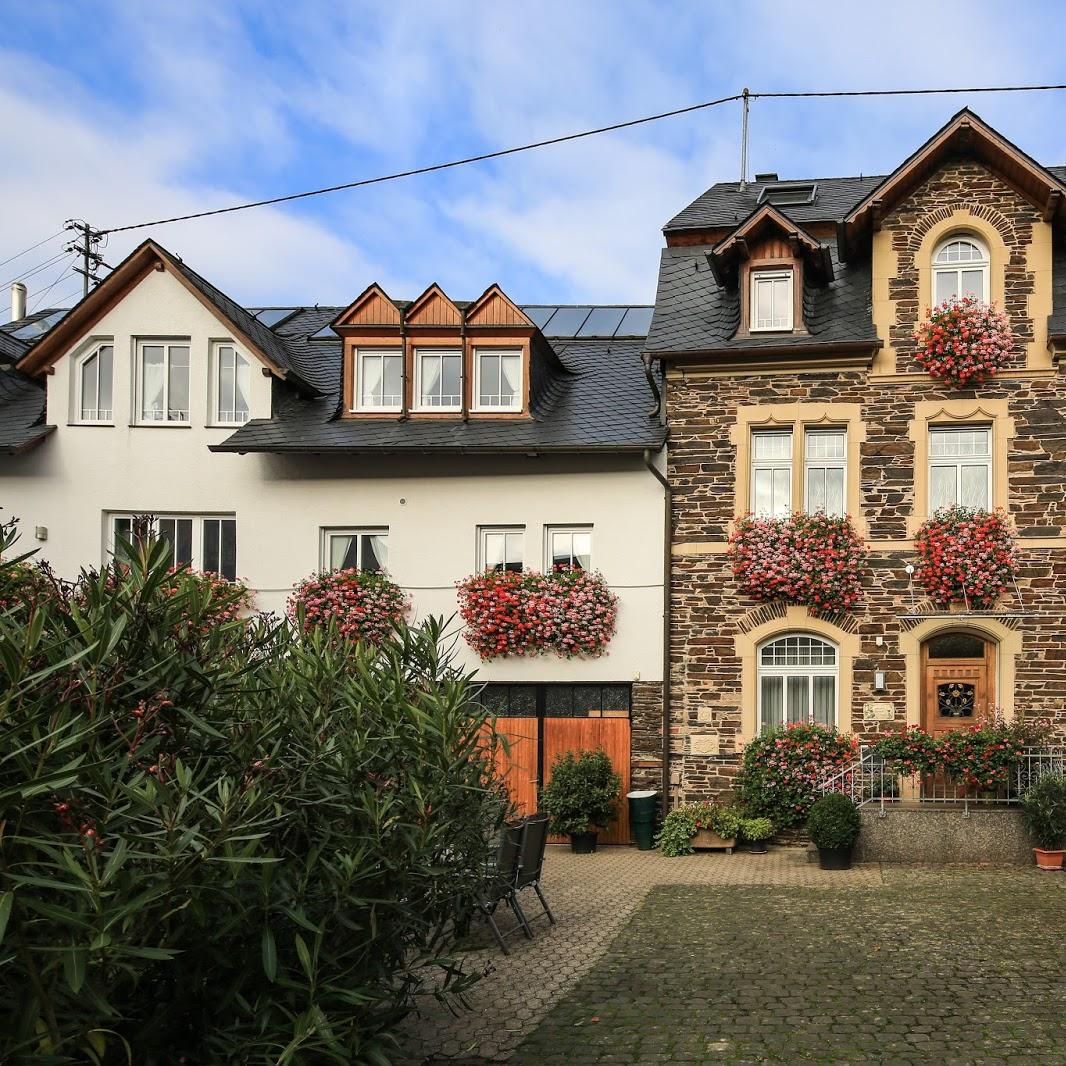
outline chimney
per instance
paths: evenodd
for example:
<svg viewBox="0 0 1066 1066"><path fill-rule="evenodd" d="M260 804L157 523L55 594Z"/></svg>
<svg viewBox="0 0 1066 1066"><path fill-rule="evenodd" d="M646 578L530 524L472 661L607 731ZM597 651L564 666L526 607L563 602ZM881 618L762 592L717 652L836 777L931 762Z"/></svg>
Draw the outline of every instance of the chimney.
<svg viewBox="0 0 1066 1066"><path fill-rule="evenodd" d="M777 172L767 172L765 173L757 173L754 180L758 183L776 183L779 179Z"/></svg>
<svg viewBox="0 0 1066 1066"><path fill-rule="evenodd" d="M17 321L25 317L26 313L26 309L27 289L24 283L16 281L11 284L10 294L11 296L11 321Z"/></svg>

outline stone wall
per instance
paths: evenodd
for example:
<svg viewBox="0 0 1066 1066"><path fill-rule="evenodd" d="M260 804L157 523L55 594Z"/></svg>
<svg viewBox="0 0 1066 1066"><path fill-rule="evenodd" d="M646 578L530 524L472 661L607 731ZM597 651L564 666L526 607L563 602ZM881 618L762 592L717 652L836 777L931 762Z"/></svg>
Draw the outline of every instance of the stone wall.
<svg viewBox="0 0 1066 1066"><path fill-rule="evenodd" d="M662 701L663 685L657 682L635 682L632 687L631 722L631 788L636 789L662 789Z"/></svg>
<svg viewBox="0 0 1066 1066"><path fill-rule="evenodd" d="M874 808L863 808L861 812L862 827L854 857L859 862L945 863L987 863L1031 866L1034 862L1032 848L1020 812L1011 809L932 810L889 810L882 814Z"/></svg>

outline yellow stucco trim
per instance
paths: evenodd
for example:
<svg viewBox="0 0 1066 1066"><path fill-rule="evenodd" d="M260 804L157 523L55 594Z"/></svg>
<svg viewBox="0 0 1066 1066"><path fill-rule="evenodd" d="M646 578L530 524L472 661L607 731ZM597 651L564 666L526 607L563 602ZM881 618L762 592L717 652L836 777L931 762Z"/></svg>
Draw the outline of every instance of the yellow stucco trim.
<svg viewBox="0 0 1066 1066"><path fill-rule="evenodd" d="M901 632L898 639L899 650L905 661L906 719L908 727L921 725L921 700L922 696L921 645L937 633L947 631L968 631L994 641L997 646L995 705L1000 708L1008 719L1014 718L1015 659L1022 653L1022 634L991 618L968 618L962 623L946 619L930 619L922 622L909 631Z"/></svg>
<svg viewBox="0 0 1066 1066"><path fill-rule="evenodd" d="M741 660L741 722L740 731L736 738L736 747L738 751L758 733L758 675L757 652L760 645L770 638L787 633L805 633L826 639L838 647L838 731L852 732L853 674L853 661L860 653L861 647L859 634L849 633L820 618L811 616L806 607L792 605L786 608L784 616L772 619L745 633L737 633L734 638L735 655Z"/></svg>
<svg viewBox="0 0 1066 1066"><path fill-rule="evenodd" d="M805 511L804 442L803 435L806 429L822 426L845 428L847 440L846 471L846 505L859 536L866 538L867 526L862 511L861 476L861 446L867 437L860 404L842 403L797 403L790 404L744 405L738 407L735 422L730 428L730 439L736 451L734 515L740 517L752 510L750 478L751 464L750 446L752 430L764 428L790 429L793 434L792 479L792 510Z"/></svg>
<svg viewBox="0 0 1066 1066"><path fill-rule="evenodd" d="M872 315L875 335L882 340L883 345L875 355L871 370L871 376L896 372L897 361L896 352L891 343L891 329L896 323L896 302L890 298L890 283L898 274L898 256L892 244L893 238L891 230L879 229L873 235L871 253L871 281Z"/></svg>
<svg viewBox="0 0 1066 1066"><path fill-rule="evenodd" d="M912 513L907 520L907 535L913 537L928 518L928 478L929 456L928 452L929 430L931 426L956 423L965 424L983 424L992 425L992 506L1009 510L1009 480L1008 459L1010 442L1015 432L1014 420L1009 415L1008 399L981 398L975 399L949 399L919 402L915 404L914 417L909 423L908 434L914 445L914 464Z"/></svg>

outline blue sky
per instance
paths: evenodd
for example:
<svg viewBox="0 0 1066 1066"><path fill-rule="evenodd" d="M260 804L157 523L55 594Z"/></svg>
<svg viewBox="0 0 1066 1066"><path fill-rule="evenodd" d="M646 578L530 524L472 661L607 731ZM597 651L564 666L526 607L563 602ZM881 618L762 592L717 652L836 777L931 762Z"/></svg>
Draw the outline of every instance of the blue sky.
<svg viewBox="0 0 1066 1066"><path fill-rule="evenodd" d="M928 3L583 3L354 3L197 0L130 3L2 0L0 116L4 132L0 261L55 231L72 215L106 227L276 195L467 155L682 106L749 87L766 91L1066 81L1057 5L1036 3L943 5ZM410 297L435 280L457 298L469 298L496 280L521 302L651 302L663 222L713 182L738 177L739 105L728 106L510 159L287 205L112 237L106 256L113 264L149 233L244 303L345 303L375 279L395 296ZM1044 163L1066 163L1066 93L1034 95L755 102L751 122L751 171L776 170L784 177L885 172L965 103ZM63 260L27 280L34 302L52 303L78 289ZM58 241L0 269L1 283L61 249Z"/></svg>

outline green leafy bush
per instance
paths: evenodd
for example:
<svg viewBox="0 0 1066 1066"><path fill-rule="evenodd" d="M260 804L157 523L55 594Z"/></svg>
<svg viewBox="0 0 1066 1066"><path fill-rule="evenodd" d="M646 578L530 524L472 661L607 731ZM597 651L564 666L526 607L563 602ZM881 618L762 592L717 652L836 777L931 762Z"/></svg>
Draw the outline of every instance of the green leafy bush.
<svg viewBox="0 0 1066 1066"><path fill-rule="evenodd" d="M549 815L551 832L563 834L583 833L591 827L606 828L615 817L621 778L615 771L607 753L600 748L594 751L584 750L577 753L569 752L558 755L552 765L550 779L542 794L541 806Z"/></svg>
<svg viewBox="0 0 1066 1066"><path fill-rule="evenodd" d="M852 846L859 835L861 827L860 815L856 806L850 798L840 793L830 793L819 798L811 807L807 823L808 832L813 843L819 848L832 849L848 848Z"/></svg>
<svg viewBox="0 0 1066 1066"><path fill-rule="evenodd" d="M655 838L657 845L665 856L676 857L693 853L692 838L699 829L708 829L727 840L737 837L742 821L741 815L735 808L704 803L680 805L672 809L664 818L662 828Z"/></svg>
<svg viewBox="0 0 1066 1066"><path fill-rule="evenodd" d="M740 823L739 834L740 838L746 842L757 843L771 839L774 835L774 826L770 818L759 817L757 818L743 818Z"/></svg>
<svg viewBox="0 0 1066 1066"><path fill-rule="evenodd" d="M1039 848L1046 850L1059 850L1066 846L1066 778L1056 774L1044 774L1030 787L1022 798L1022 809L1030 834Z"/></svg>
<svg viewBox="0 0 1066 1066"><path fill-rule="evenodd" d="M822 782L855 760L858 744L851 738L819 725L803 723L764 733L750 740L744 750L742 766L737 785L737 793L743 808L748 816L769 818L777 829L787 829L803 824Z"/></svg>
<svg viewBox="0 0 1066 1066"><path fill-rule="evenodd" d="M470 911L494 828L503 812L490 765L491 726L472 698L477 686L449 662L438 621L416 630L400 626L376 649L339 640L328 628L300 634L284 621L240 617L232 610L242 591L170 571L165 547L148 545L131 562L84 574L73 586L44 582L25 605L0 617L0 1061L64 1063L386 1063L393 1028L422 990L455 1002L473 978L452 957L453 929Z"/></svg>

